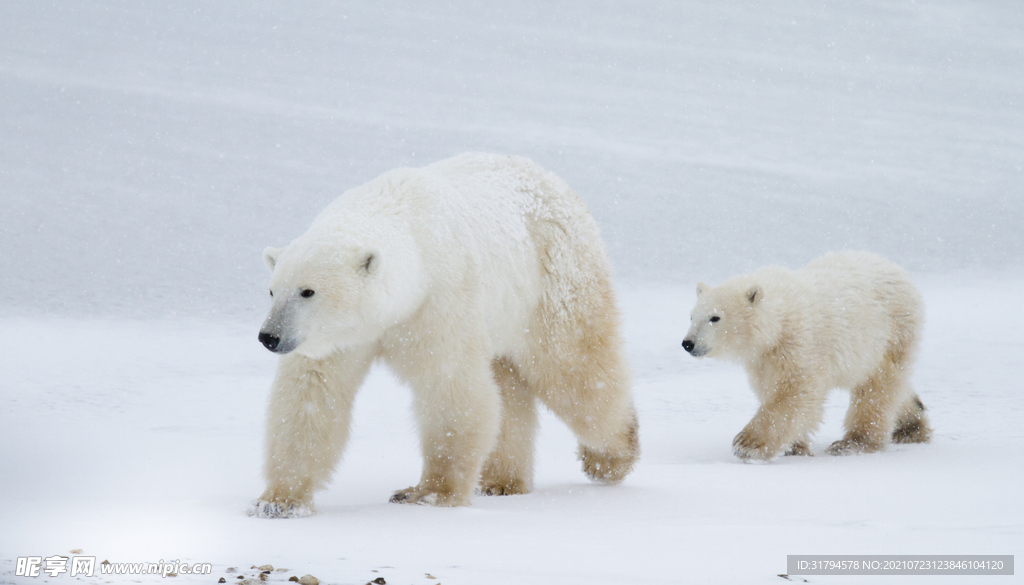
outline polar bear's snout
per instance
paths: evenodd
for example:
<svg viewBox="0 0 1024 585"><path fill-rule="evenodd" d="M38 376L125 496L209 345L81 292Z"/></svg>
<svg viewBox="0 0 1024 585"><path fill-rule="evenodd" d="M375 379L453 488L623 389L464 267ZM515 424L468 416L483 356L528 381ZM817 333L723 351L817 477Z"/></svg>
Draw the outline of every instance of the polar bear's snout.
<svg viewBox="0 0 1024 585"><path fill-rule="evenodd" d="M282 354L286 354L298 347L299 343L296 339L288 337L283 338L274 332L264 329L259 332L258 339L267 349L275 353Z"/></svg>
<svg viewBox="0 0 1024 585"><path fill-rule="evenodd" d="M300 345L303 337L296 332L294 321L297 316L286 303L274 306L261 328L257 339L269 350L279 354L287 354Z"/></svg>
<svg viewBox="0 0 1024 585"><path fill-rule="evenodd" d="M702 357L707 354L708 351L706 346L699 346L688 336L682 342L683 349L695 357Z"/></svg>
<svg viewBox="0 0 1024 585"><path fill-rule="evenodd" d="M710 332L700 326L706 320L702 317L695 319L685 336L682 342L682 346L684 350L694 357L704 357L709 351L709 341L707 337Z"/></svg>
<svg viewBox="0 0 1024 585"><path fill-rule="evenodd" d="M259 341L270 351L276 351L277 347L278 347L280 342L280 338L269 333L261 331L258 336Z"/></svg>

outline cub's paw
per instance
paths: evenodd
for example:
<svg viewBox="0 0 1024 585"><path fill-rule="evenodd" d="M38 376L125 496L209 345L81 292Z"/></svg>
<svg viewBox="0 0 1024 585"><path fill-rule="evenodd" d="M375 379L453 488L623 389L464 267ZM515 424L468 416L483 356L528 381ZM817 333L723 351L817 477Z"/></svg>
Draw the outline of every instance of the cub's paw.
<svg viewBox="0 0 1024 585"><path fill-rule="evenodd" d="M468 505L468 497L466 502L457 502L452 494L445 494L441 492L424 488L417 486L395 491L389 500L390 503L426 505L445 507L464 505Z"/></svg>
<svg viewBox="0 0 1024 585"><path fill-rule="evenodd" d="M258 518L299 518L308 517L314 515L315 511L311 503L270 501L260 499L255 501L250 504L246 511L248 516Z"/></svg>
<svg viewBox="0 0 1024 585"><path fill-rule="evenodd" d="M524 494L529 493L529 490L520 482L516 480L501 481L495 480L485 480L480 483L478 490L478 494L489 496L502 496Z"/></svg>
<svg viewBox="0 0 1024 585"><path fill-rule="evenodd" d="M812 452L806 443L801 441L793 444L782 454L785 456L812 456Z"/></svg>
<svg viewBox="0 0 1024 585"><path fill-rule="evenodd" d="M767 461L773 458L779 451L778 447L770 445L757 434L744 429L734 438L733 445L734 454L741 459L745 461Z"/></svg>
<svg viewBox="0 0 1024 585"><path fill-rule="evenodd" d="M885 446L869 442L857 436L848 436L841 440L833 442L826 450L826 453L834 456L849 455L861 453L869 453L881 450Z"/></svg>
<svg viewBox="0 0 1024 585"><path fill-rule="evenodd" d="M844 439L833 442L826 450L826 453L833 456L851 455L859 452L856 443L851 441L848 439Z"/></svg>

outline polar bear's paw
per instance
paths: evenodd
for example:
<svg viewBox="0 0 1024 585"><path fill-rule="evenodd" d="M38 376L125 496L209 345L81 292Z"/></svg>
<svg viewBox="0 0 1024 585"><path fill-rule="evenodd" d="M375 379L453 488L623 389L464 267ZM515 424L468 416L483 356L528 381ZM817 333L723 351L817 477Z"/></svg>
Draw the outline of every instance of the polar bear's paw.
<svg viewBox="0 0 1024 585"><path fill-rule="evenodd" d="M799 441L792 444L783 454L785 456L813 456L812 452L805 441Z"/></svg>
<svg viewBox="0 0 1024 585"><path fill-rule="evenodd" d="M625 454L616 454L594 450L584 446L580 446L578 459L582 462L583 471L594 482L611 485L618 484L631 472L638 457L635 453L629 452Z"/></svg>
<svg viewBox="0 0 1024 585"><path fill-rule="evenodd" d="M832 443L826 450L827 454L835 456L850 455L860 452L858 443L849 439L843 439Z"/></svg>
<svg viewBox="0 0 1024 585"><path fill-rule="evenodd" d="M301 518L311 516L315 514L315 510L311 504L298 502L270 501L261 499L255 501L250 504L246 511L248 516L258 518Z"/></svg>
<svg viewBox="0 0 1024 585"><path fill-rule="evenodd" d="M834 456L876 452L882 449L884 445L878 444L867 440L857 435L849 435L843 439L834 442L826 449L826 453Z"/></svg>
<svg viewBox="0 0 1024 585"><path fill-rule="evenodd" d="M592 481L603 484L612 485L620 483L633 469L640 456L640 449L637 418L635 414L622 429L619 434L619 446L609 450L600 450L580 444L578 451L578 458L582 463L583 471Z"/></svg>
<svg viewBox="0 0 1024 585"><path fill-rule="evenodd" d="M509 480L505 481L495 480L482 480L477 491L482 495L491 496L497 496L516 495L529 493L529 489L521 482L516 480Z"/></svg>
<svg viewBox="0 0 1024 585"><path fill-rule="evenodd" d="M468 505L468 498L463 502L457 501L454 494L433 490L419 486L415 486L405 489L396 491L389 500L390 503L425 505L444 507L448 507L462 505Z"/></svg>
<svg viewBox="0 0 1024 585"><path fill-rule="evenodd" d="M918 397L914 396L897 421L896 427L892 434L891 439L893 443L925 443L930 442L932 432L928 424L924 405Z"/></svg>
<svg viewBox="0 0 1024 585"><path fill-rule="evenodd" d="M778 453L780 449L769 444L759 434L748 429L744 429L734 438L733 445L733 451L736 456L745 461L767 461L773 458Z"/></svg>

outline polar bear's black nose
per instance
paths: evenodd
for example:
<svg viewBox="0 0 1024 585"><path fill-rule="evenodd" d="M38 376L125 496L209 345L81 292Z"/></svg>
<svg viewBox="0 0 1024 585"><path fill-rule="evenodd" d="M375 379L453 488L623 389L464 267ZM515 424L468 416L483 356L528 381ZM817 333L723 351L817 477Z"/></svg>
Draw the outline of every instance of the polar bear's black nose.
<svg viewBox="0 0 1024 585"><path fill-rule="evenodd" d="M280 338L264 332L261 332L258 337L259 341L269 350L274 351L278 346L280 342Z"/></svg>
<svg viewBox="0 0 1024 585"><path fill-rule="evenodd" d="M683 339L685 340L682 343L682 347L688 352L692 353L693 350L695 346L695 344L691 341L687 339ZM261 338L262 340L262 335Z"/></svg>

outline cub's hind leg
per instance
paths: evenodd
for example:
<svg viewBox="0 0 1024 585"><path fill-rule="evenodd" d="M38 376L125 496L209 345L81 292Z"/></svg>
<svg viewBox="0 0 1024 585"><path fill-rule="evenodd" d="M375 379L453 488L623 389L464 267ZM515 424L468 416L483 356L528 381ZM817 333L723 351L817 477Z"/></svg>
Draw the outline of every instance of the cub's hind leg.
<svg viewBox="0 0 1024 585"><path fill-rule="evenodd" d="M891 440L903 407L913 395L906 381L907 371L891 358L891 352L872 376L851 390L851 399L845 422L846 434L842 440L834 442L827 450L828 454L839 455L875 452L883 449Z"/></svg>

